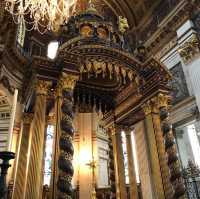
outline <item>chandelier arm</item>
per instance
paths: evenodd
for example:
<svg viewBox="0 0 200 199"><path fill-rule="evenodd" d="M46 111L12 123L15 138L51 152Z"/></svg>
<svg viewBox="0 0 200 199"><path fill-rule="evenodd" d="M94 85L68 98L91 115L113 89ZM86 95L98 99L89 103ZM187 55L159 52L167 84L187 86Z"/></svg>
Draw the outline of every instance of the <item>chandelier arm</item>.
<svg viewBox="0 0 200 199"><path fill-rule="evenodd" d="M68 20L70 12L70 8L74 10L77 0L23 0L5 0L6 4L6 10L13 16L13 20L15 24L25 23L26 27L25 27L27 31L36 30L43 34L48 30L55 30L61 25ZM33 27L29 28L28 29L27 24L32 26ZM27 20L27 18L29 14L29 18ZM40 31L44 29L46 30L42 31Z"/></svg>

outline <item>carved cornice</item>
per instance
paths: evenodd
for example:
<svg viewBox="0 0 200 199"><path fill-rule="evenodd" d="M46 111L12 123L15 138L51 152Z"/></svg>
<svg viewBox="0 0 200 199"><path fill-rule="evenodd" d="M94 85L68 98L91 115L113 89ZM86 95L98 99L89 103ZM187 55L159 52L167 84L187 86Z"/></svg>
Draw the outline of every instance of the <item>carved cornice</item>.
<svg viewBox="0 0 200 199"><path fill-rule="evenodd" d="M179 47L178 51L183 60L186 64L191 61L192 61L193 58L198 54L199 54L200 51L199 46L199 40L196 34L193 34L188 40Z"/></svg>
<svg viewBox="0 0 200 199"><path fill-rule="evenodd" d="M149 35L151 35L147 40L145 44L149 53L150 54L148 55L157 53L160 49L164 45L167 43L176 36L176 30L186 21L191 17L191 13L195 13L195 12L198 8L199 2L190 1L186 0L183 0L179 2L179 4L173 9L175 10L171 10L169 14L158 24L153 24L149 23L149 26L145 28L145 30L143 33L143 38L145 38L150 28L150 32ZM151 29L153 29L152 31L151 33Z"/></svg>

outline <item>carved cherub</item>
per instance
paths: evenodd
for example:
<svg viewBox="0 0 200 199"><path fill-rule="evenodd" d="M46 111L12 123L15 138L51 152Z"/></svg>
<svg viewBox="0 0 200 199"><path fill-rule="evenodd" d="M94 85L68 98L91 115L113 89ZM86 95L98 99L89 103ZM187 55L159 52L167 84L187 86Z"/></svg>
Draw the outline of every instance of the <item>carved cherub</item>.
<svg viewBox="0 0 200 199"><path fill-rule="evenodd" d="M119 31L122 33L126 32L127 29L129 29L129 26L127 18L123 17L124 16L119 16L119 20L118 18L119 22Z"/></svg>

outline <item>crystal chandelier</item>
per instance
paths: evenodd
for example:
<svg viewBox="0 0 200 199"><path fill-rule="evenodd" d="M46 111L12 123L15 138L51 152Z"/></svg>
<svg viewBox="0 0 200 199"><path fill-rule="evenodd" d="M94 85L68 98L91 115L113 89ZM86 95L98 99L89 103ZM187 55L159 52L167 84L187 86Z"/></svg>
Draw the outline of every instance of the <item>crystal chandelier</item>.
<svg viewBox="0 0 200 199"><path fill-rule="evenodd" d="M58 31L59 27L68 20L70 14L74 9L76 5L76 0L5 0L6 6L7 7L5 7L8 12L12 14L14 22L18 24L23 23L28 31L34 30L38 30L39 32L43 34L44 33L48 30L55 31L53 32Z"/></svg>

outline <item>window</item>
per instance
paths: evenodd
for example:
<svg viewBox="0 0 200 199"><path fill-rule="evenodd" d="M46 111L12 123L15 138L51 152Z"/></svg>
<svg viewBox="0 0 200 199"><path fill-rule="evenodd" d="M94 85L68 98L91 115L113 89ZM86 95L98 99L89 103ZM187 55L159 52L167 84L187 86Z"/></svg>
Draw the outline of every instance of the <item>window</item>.
<svg viewBox="0 0 200 199"><path fill-rule="evenodd" d="M128 162L128 157L126 143L126 137L125 132L122 131L122 142L123 152L124 158L125 174L126 184L129 184L129 179ZM137 155L136 146L134 132L131 132L131 136L132 146L133 152L134 166L135 170L136 178L137 183L140 183L139 173L138 162Z"/></svg>
<svg viewBox="0 0 200 199"><path fill-rule="evenodd" d="M58 46L58 42L56 41L52 42L50 42L48 46L48 55L47 53L48 58L52 59L56 59L55 58L57 54Z"/></svg>
<svg viewBox="0 0 200 199"><path fill-rule="evenodd" d="M52 158L53 146L53 142L54 126L52 125L48 125L47 129L45 151L45 158L44 175L44 185L50 185L51 175L52 169L51 171L52 167Z"/></svg>
<svg viewBox="0 0 200 199"><path fill-rule="evenodd" d="M135 168L136 179L137 183L140 183L139 172L138 164L137 153L136 144L135 135L133 131L131 135L132 142L133 156L134 160Z"/></svg>
<svg viewBox="0 0 200 199"><path fill-rule="evenodd" d="M200 167L200 153L199 155L200 147L200 139L198 131L199 131L197 127L199 126L198 121L193 121L193 122L185 124L185 125L177 127L175 130L176 135L176 139L179 151L179 154L182 164L183 167L186 168L188 167L188 163L191 162Z"/></svg>

